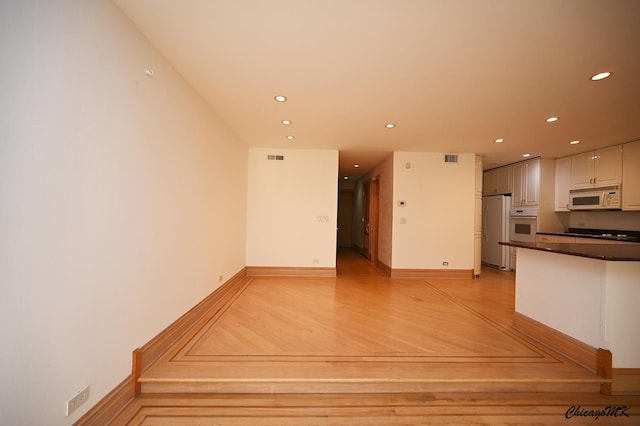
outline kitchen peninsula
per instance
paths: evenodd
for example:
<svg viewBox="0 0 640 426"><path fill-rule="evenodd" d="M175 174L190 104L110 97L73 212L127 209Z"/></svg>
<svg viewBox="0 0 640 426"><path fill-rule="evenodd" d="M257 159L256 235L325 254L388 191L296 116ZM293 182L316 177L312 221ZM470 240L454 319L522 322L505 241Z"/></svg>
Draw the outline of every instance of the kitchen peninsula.
<svg viewBox="0 0 640 426"><path fill-rule="evenodd" d="M515 317L534 324L538 323L572 338L596 350L601 348L611 351L613 368L635 369L640 368L640 292L640 243L619 245L601 244L531 243L500 242L518 249L518 267L516 271Z"/></svg>

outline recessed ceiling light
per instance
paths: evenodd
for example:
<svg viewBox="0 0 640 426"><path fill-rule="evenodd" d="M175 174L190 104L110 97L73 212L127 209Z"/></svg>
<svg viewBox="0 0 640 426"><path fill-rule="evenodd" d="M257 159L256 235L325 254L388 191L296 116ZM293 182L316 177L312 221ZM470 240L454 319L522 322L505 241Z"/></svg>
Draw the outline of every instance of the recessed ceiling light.
<svg viewBox="0 0 640 426"><path fill-rule="evenodd" d="M285 125L290 125L292 122L289 120L282 120L281 123Z"/></svg>
<svg viewBox="0 0 640 426"><path fill-rule="evenodd" d="M287 135L289 136L285 137L289 140L293 140L295 137L291 135Z"/></svg>
<svg viewBox="0 0 640 426"><path fill-rule="evenodd" d="M497 139L496 138L495 143L500 143L504 142L504 139L500 138L501 139Z"/></svg>
<svg viewBox="0 0 640 426"><path fill-rule="evenodd" d="M610 76L612 74L609 72L601 72L591 77L591 80L596 81L598 81L606 78Z"/></svg>
<svg viewBox="0 0 640 426"><path fill-rule="evenodd" d="M580 143L580 141L578 140L573 140L575 141L571 141L570 144L575 145Z"/></svg>
<svg viewBox="0 0 640 426"><path fill-rule="evenodd" d="M389 123L384 126L389 129L396 127L395 126L395 124L391 123Z"/></svg>
<svg viewBox="0 0 640 426"><path fill-rule="evenodd" d="M354 168L359 168L360 167L359 164L354 164Z"/></svg>
<svg viewBox="0 0 640 426"><path fill-rule="evenodd" d="M546 119L546 122L550 123L554 122L558 120L558 117L551 117Z"/></svg>
<svg viewBox="0 0 640 426"><path fill-rule="evenodd" d="M530 157L531 154L530 153L527 153L523 154L523 157L528 158L526 157Z"/></svg>
<svg viewBox="0 0 640 426"><path fill-rule="evenodd" d="M343 178L344 180L348 180L350 178L348 176L344 176Z"/></svg>
<svg viewBox="0 0 640 426"><path fill-rule="evenodd" d="M278 95L273 98L278 102L284 102L288 99L284 96L282 95Z"/></svg>

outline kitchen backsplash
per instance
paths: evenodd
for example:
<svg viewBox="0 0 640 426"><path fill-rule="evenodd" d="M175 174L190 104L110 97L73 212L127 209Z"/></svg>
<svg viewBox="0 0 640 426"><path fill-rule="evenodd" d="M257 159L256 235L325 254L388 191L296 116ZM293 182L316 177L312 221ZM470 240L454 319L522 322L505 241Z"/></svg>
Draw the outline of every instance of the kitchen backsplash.
<svg viewBox="0 0 640 426"><path fill-rule="evenodd" d="M569 223L571 228L584 228L610 230L619 230L640 231L640 211L575 211L570 213Z"/></svg>

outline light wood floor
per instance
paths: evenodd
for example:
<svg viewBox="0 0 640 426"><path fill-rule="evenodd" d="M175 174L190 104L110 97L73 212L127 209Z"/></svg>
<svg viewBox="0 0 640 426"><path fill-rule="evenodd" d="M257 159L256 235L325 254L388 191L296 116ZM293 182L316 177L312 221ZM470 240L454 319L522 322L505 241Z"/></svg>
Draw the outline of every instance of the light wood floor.
<svg viewBox="0 0 640 426"><path fill-rule="evenodd" d="M605 396L598 394L601 378L511 329L514 306L514 274L487 269L476 280L393 280L383 277L367 261L349 250L338 252L338 278L248 278L231 300L203 326L185 335L161 360L141 376L142 394L118 417L116 424L164 425L195 424L249 425L354 424L543 424L566 423L565 414L573 405L592 410L613 406L626 406L629 417L600 417L597 423L640 424L640 396ZM571 418L572 423L592 423L593 417Z"/></svg>

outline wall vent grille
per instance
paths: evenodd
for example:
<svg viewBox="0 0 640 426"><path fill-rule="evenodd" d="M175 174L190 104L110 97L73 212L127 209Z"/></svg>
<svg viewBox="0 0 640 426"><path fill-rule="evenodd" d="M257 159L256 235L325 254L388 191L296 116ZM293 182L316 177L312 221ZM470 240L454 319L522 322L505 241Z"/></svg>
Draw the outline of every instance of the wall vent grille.
<svg viewBox="0 0 640 426"><path fill-rule="evenodd" d="M458 155L456 154L445 154L444 157L444 162L447 163L457 163L458 161Z"/></svg>
<svg viewBox="0 0 640 426"><path fill-rule="evenodd" d="M268 156L267 154L267 159L270 160L284 160L284 155L277 155L269 154Z"/></svg>

